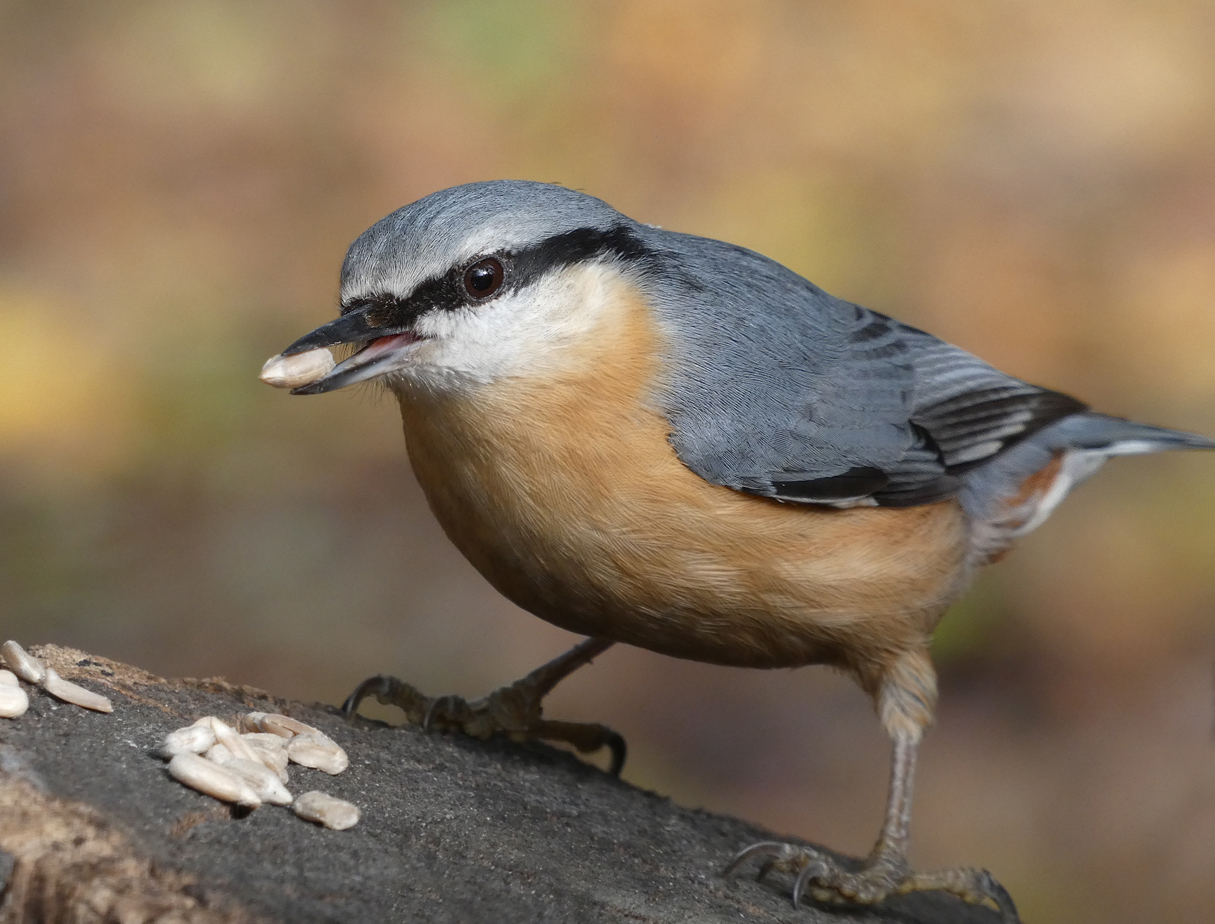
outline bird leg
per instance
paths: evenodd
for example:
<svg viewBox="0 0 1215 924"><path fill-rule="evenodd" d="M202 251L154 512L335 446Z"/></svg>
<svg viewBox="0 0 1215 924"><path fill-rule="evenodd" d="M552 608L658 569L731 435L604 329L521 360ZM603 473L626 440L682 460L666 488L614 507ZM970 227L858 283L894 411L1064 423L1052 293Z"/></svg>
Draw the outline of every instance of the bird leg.
<svg viewBox="0 0 1215 924"><path fill-rule="evenodd" d="M373 695L380 703L401 708L409 722L426 730L458 731L483 740L498 732L517 742L538 739L564 742L585 753L608 747L612 755L609 772L618 776L626 759L626 746L622 736L601 724L552 721L542 718L542 700L560 681L610 647L613 641L591 637L512 684L470 702L455 695L428 697L411 685L392 676L380 675L365 680L350 695L342 706L342 713L349 718L356 714L362 701Z"/></svg>
<svg viewBox="0 0 1215 924"><path fill-rule="evenodd" d="M912 872L907 859L910 813L916 760L922 732L930 720L932 701L935 697L935 677L924 672L926 657L909 672L896 671L882 683L878 709L893 740L892 770L883 830L870 854L855 871L845 868L835 856L817 848L778 842L761 842L748 847L734 857L722 874L728 876L752 858L763 857L758 876L759 880L775 869L795 875L792 897L796 908L807 891L818 901L870 905L880 903L890 896L921 891L946 891L971 904L992 903L1000 913L1004 924L1016 924L1020 921L1011 897L987 870L972 868L954 868L928 873ZM915 683L897 688L898 673Z"/></svg>

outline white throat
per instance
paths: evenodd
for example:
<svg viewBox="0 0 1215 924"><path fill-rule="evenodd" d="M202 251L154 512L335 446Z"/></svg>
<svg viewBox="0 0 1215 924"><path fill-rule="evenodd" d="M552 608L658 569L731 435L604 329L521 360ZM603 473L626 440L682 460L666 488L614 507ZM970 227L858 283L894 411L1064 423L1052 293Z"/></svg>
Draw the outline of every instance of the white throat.
<svg viewBox="0 0 1215 924"><path fill-rule="evenodd" d="M411 348L409 360L386 379L390 387L425 387L443 390L460 389L491 383L502 378L551 375L577 366L586 352L577 348L604 334L606 317L614 305L619 305L631 283L614 266L602 264L582 264L547 273L533 284L481 304L450 311L435 311L419 319L415 330L426 339Z"/></svg>

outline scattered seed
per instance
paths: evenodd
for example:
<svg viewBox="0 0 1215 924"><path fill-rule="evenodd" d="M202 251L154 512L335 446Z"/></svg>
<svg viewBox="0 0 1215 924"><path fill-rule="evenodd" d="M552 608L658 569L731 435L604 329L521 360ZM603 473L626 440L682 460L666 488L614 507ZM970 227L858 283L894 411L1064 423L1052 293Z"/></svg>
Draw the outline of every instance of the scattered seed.
<svg viewBox="0 0 1215 924"><path fill-rule="evenodd" d="M63 701L99 712L112 713L113 707L109 699L99 694L61 678L53 668L47 667L45 671L44 688L53 696Z"/></svg>
<svg viewBox="0 0 1215 924"><path fill-rule="evenodd" d="M293 737L295 732L273 721L278 715L256 712L245 714L243 721L244 725L255 732L272 734L285 739Z"/></svg>
<svg viewBox="0 0 1215 924"><path fill-rule="evenodd" d="M213 730L209 724L196 724L178 729L168 734L158 752L159 756L165 759L170 759L180 753L188 753L203 754L216 745L216 738Z"/></svg>
<svg viewBox="0 0 1215 924"><path fill-rule="evenodd" d="M210 717L210 724L218 743L223 744L231 753L233 757L254 762L261 762L257 755L248 744L244 742L241 735L234 729L221 720L215 717Z"/></svg>
<svg viewBox="0 0 1215 924"><path fill-rule="evenodd" d="M259 762L235 758L223 765L224 769L237 775L252 789L263 802L285 806L291 804L294 798L279 779L275 772Z"/></svg>
<svg viewBox="0 0 1215 924"><path fill-rule="evenodd" d="M287 740L287 753L291 760L303 766L322 770L331 774L339 774L349 766L348 756L340 746L316 727L282 714L250 713L244 717L244 725L259 728L265 733L274 734Z"/></svg>
<svg viewBox="0 0 1215 924"><path fill-rule="evenodd" d="M257 732L246 732L241 735L242 739L252 747L278 751L285 750L287 739L273 733Z"/></svg>
<svg viewBox="0 0 1215 924"><path fill-rule="evenodd" d="M251 712L242 716L239 722L242 732L246 734L255 733L262 733L259 722L268 714L261 712Z"/></svg>
<svg viewBox="0 0 1215 924"><path fill-rule="evenodd" d="M299 796L292 805L293 812L303 819L319 823L333 830L345 830L357 824L360 818L359 808L352 804L319 791L310 791Z"/></svg>
<svg viewBox="0 0 1215 924"><path fill-rule="evenodd" d="M216 743L203 754L204 758L219 765L225 765L236 758L234 756L227 746L221 743Z"/></svg>
<svg viewBox="0 0 1215 924"><path fill-rule="evenodd" d="M15 687L19 687L19 682L17 676L12 672L6 669L0 669L0 686L5 685Z"/></svg>
<svg viewBox="0 0 1215 924"><path fill-rule="evenodd" d="M279 355L271 358L265 363L259 376L260 380L276 388L293 388L312 383L329 373L336 365L332 354L328 349L320 348L288 356Z"/></svg>
<svg viewBox="0 0 1215 924"><path fill-rule="evenodd" d="M29 706L29 699L25 690L15 683L15 674L13 684L0 683L0 717L9 718L17 718L26 712Z"/></svg>
<svg viewBox="0 0 1215 924"><path fill-rule="evenodd" d="M321 770L332 775L340 774L349 766L349 760L345 751L333 741L320 733L298 734L287 743L287 752L290 759L300 765Z"/></svg>
<svg viewBox="0 0 1215 924"><path fill-rule="evenodd" d="M271 733L248 733L241 736L243 740L250 746L262 763L275 772L285 785L288 781L287 768L289 760L286 748L286 739L280 737Z"/></svg>
<svg viewBox="0 0 1215 924"><path fill-rule="evenodd" d="M306 734L324 735L317 728L285 715L277 714L251 713L246 716L246 721L255 721L258 728L263 732L272 733L284 738L289 738L295 735Z"/></svg>
<svg viewBox="0 0 1215 924"><path fill-rule="evenodd" d="M185 752L173 756L168 765L168 771L171 776L187 786L221 801L233 803L250 808L256 808L261 804L261 800L248 783L235 773L196 754Z"/></svg>
<svg viewBox="0 0 1215 924"><path fill-rule="evenodd" d="M20 679L30 683L42 683L46 676L46 668L40 660L28 654L16 641L10 640L0 646L0 655L8 666Z"/></svg>

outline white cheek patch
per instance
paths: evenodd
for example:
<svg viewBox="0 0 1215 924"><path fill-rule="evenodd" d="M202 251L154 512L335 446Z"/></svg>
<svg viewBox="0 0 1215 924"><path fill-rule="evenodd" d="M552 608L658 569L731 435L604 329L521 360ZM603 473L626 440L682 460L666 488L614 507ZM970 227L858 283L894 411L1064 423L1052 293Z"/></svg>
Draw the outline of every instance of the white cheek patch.
<svg viewBox="0 0 1215 924"><path fill-rule="evenodd" d="M614 267L603 265L583 265L547 273L535 283L481 304L450 311L435 311L420 318L415 329L426 339L405 373L439 387L454 387L463 379L484 384L505 377L543 374L578 362L578 345L586 342L602 328L605 314L622 299L628 283Z"/></svg>

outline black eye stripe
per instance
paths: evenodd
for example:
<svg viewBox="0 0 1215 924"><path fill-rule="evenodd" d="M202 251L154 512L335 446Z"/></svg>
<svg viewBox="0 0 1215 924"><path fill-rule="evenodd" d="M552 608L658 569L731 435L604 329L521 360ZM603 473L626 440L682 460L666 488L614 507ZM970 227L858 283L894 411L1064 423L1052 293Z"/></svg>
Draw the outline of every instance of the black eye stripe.
<svg viewBox="0 0 1215 924"><path fill-rule="evenodd" d="M371 307L399 326L435 309L454 310L487 300L488 296L474 296L466 286L466 273L474 267L492 258L504 268L502 281L492 294L496 296L525 286L552 270L601 257L630 262L655 258L656 254L642 243L628 226L620 225L608 229L580 228L554 236L513 253L487 254L453 268L443 275L427 279L417 285L406 299L386 293L374 293L343 302L342 314Z"/></svg>
<svg viewBox="0 0 1215 924"><path fill-rule="evenodd" d="M520 273L526 275L535 275L555 267L565 266L602 256L612 256L627 261L639 260L653 254L636 236L629 227L621 225L610 229L582 228L554 236L520 251L513 257Z"/></svg>

